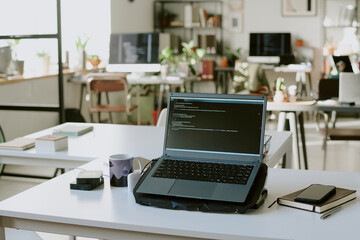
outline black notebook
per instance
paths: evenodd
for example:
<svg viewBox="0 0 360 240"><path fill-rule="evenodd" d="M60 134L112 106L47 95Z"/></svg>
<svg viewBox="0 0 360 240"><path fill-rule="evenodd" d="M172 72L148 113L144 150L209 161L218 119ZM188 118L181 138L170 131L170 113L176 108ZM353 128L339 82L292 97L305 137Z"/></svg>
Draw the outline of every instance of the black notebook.
<svg viewBox="0 0 360 240"><path fill-rule="evenodd" d="M280 205L287 206L300 209L314 212L321 213L345 203L356 198L356 190L352 190L341 188L336 188L336 193L324 202L318 204L314 204L294 201L294 197L299 193L305 189L302 189L298 191L297 191L281 197L277 199L277 203Z"/></svg>

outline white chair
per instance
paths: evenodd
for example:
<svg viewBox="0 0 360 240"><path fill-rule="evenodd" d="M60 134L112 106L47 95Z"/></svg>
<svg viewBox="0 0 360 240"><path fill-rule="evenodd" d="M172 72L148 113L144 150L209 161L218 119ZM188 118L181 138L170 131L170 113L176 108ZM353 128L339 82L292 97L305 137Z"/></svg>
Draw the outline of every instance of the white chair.
<svg viewBox="0 0 360 240"><path fill-rule="evenodd" d="M165 127L166 121L167 112L167 108L166 108L162 109L162 110L159 115L156 126L159 127Z"/></svg>

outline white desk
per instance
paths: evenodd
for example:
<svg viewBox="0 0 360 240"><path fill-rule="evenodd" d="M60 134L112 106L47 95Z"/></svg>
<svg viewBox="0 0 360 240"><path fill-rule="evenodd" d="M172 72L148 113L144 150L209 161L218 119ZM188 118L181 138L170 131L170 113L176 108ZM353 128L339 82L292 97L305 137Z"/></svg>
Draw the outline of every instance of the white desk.
<svg viewBox="0 0 360 240"><path fill-rule="evenodd" d="M312 183L329 184L360 191L360 173L348 173L283 169L269 169L268 178L266 184L269 194L263 206L256 210L251 210L245 214L219 214L163 209L138 205L126 188L118 188L110 187L108 178L105 179L105 185L92 191L78 191L69 189L69 184L76 176L78 170L71 171L1 202L0 203L0 239L4 240L4 232L1 227L7 227L106 239L180 239L197 238L220 239L320 239L357 239L359 235L358 226L358 218L360 214L360 208L359 199L347 203L341 211L325 220L321 220L319 214L277 205L267 207L278 197L305 187ZM107 168L102 161L94 161L85 165L84 168L91 169L104 169L107 174Z"/></svg>
<svg viewBox="0 0 360 240"><path fill-rule="evenodd" d="M287 102L283 102L275 103L277 102L268 101L267 106L267 111L279 111L277 130L280 131L285 131L285 123L286 119L289 119L289 128L292 133L293 141L293 162L294 160L293 166L297 169L301 169L301 165L304 166L304 169L308 169L305 135L304 126L303 112L310 112L316 110L316 100L310 101ZM299 147L298 128L298 122L300 128L304 160L302 165L301 163Z"/></svg>
<svg viewBox="0 0 360 240"><path fill-rule="evenodd" d="M24 151L6 150L0 149L0 163L20 165L39 166L43 166L61 168L75 168L98 158L102 159L106 159L111 155L117 153L126 153L142 157L148 159L156 158L162 155L165 129L163 127L110 124L69 123L66 123L59 126L64 126L69 124L84 125L90 125L94 126L94 130L79 137L69 137L68 150L51 153L47 153L37 152L34 148ZM286 167L292 167L291 154L291 133L287 132L280 132L270 131L265 133L272 136L270 150L264 161L269 167L274 167L285 154L287 158ZM31 138L35 138L49 134L51 134L53 129L60 128L57 126L25 136Z"/></svg>

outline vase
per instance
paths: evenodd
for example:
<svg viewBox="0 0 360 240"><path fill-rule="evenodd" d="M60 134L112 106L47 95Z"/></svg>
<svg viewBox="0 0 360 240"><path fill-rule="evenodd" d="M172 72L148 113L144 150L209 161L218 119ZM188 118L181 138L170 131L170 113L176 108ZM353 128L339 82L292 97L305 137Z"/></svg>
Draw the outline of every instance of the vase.
<svg viewBox="0 0 360 240"><path fill-rule="evenodd" d="M165 80L168 74L169 70L169 65L165 64L167 65L161 65L161 70L160 68L161 76L162 80Z"/></svg>
<svg viewBox="0 0 360 240"><path fill-rule="evenodd" d="M45 74L49 73L50 69L50 56L46 56L42 58L43 70L43 71Z"/></svg>
<svg viewBox="0 0 360 240"><path fill-rule="evenodd" d="M86 51L82 49L78 49L78 63L76 68L78 69L85 70L86 68Z"/></svg>
<svg viewBox="0 0 360 240"><path fill-rule="evenodd" d="M275 91L275 93L273 97L273 101L276 102L284 102L285 100L285 92L283 91Z"/></svg>

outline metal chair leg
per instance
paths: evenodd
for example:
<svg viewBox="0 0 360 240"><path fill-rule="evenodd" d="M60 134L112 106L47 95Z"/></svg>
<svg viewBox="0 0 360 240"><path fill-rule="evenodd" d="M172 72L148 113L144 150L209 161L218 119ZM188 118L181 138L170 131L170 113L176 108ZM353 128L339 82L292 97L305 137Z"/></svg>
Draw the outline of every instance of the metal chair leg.
<svg viewBox="0 0 360 240"><path fill-rule="evenodd" d="M107 104L110 104L109 96L108 92L106 92L106 96ZM109 117L110 123L113 123L112 115L110 111L109 113Z"/></svg>
<svg viewBox="0 0 360 240"><path fill-rule="evenodd" d="M327 150L327 138L325 135L323 142L323 152L324 150L323 159L323 170L326 170L326 166Z"/></svg>
<svg viewBox="0 0 360 240"><path fill-rule="evenodd" d="M325 134L323 142L323 152L324 150L323 158L323 170L326 170L326 165L327 149L327 145L328 131L328 127L329 119L327 114L325 112L323 116L324 116L325 128Z"/></svg>

